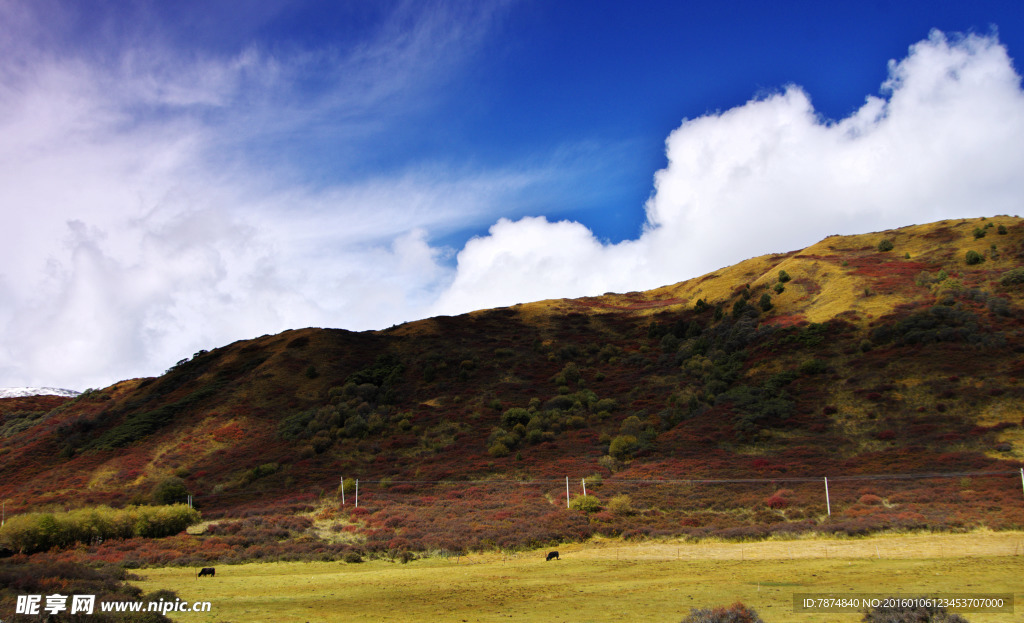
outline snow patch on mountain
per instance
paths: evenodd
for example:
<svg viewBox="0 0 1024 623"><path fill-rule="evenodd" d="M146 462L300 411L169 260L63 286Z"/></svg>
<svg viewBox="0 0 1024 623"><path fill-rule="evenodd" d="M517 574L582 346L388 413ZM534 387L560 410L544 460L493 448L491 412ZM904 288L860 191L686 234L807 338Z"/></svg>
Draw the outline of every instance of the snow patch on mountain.
<svg viewBox="0 0 1024 623"><path fill-rule="evenodd" d="M0 399L42 395L47 395L67 397L73 397L78 396L81 392L61 388L43 387L15 387L13 388L0 388Z"/></svg>

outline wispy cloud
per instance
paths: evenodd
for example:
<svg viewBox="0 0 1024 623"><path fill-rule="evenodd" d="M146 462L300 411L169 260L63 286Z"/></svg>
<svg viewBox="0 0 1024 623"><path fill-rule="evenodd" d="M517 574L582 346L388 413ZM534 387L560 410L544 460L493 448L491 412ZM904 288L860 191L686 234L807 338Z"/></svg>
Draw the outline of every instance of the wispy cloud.
<svg viewBox="0 0 1024 623"><path fill-rule="evenodd" d="M544 171L452 169L398 161L392 173L352 176L345 170L374 139L393 142L401 137L399 119L430 103L485 36L493 5L456 13L448 4L400 5L367 35L348 48L270 50L257 42L229 55L172 48L162 39L116 41L110 51L86 54L53 38L29 3L9 2L1 7L6 20L0 43L9 60L0 71L0 206L5 206L3 243L0 247L0 317L4 337L0 352L0 385L58 384L79 388L157 372L194 350L297 326L375 327L414 318L450 279L449 251L428 246L430 236L486 221L502 201L547 178ZM335 177L307 180L302 151L334 146ZM59 29L65 6L49 3L48 28Z"/></svg>

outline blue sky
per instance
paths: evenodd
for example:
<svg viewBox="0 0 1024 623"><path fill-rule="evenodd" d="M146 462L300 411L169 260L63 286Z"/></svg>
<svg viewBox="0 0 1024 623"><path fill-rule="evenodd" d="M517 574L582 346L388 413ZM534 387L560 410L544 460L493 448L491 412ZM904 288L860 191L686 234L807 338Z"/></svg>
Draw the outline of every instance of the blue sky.
<svg viewBox="0 0 1024 623"><path fill-rule="evenodd" d="M81 388L157 373L199 349L306 325L366 330L433 315L546 298L648 288L683 280L757 254L806 246L829 234L862 232L947 217L1019 212L1024 138L1024 107L1016 58L1024 47L1024 9L1016 2L431 2L79 2L0 0L0 161L0 200L6 224L0 236L0 386L53 385Z"/></svg>

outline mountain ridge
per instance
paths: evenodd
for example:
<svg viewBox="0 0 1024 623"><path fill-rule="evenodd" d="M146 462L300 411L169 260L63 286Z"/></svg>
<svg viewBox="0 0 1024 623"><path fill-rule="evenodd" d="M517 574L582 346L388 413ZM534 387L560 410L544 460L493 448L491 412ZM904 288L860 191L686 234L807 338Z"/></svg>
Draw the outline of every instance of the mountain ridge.
<svg viewBox="0 0 1024 623"><path fill-rule="evenodd" d="M823 529L856 531L892 527L1024 526L1020 488L1003 477L1024 465L1024 386L1024 224L1015 216L940 222L854 236L832 236L801 250L755 257L697 278L645 292L550 300L426 319L368 333L307 327L197 352L159 377L129 380L50 405L0 400L0 495L13 508L147 501L169 482L189 493L208 516L227 516L312 505L335 494L340 478L364 480L361 504L370 514L346 512L347 521L375 548L401 537L416 547L436 546L460 531L480 545L504 532L510 544L533 542L539 531L565 539L594 534L736 534ZM985 472L1003 475L941 480L836 481L829 513L816 485L787 478ZM601 501L596 512L563 517L566 489L557 480L585 478ZM438 518L440 532L414 522L411 515L435 515L440 502L461 509L459 517ZM639 482L756 481L737 489L725 484L669 488ZM512 482L535 483L537 495L511 494L500 487ZM629 512L612 512L610 500L622 494L632 498ZM473 481L474 493L453 498L452 483ZM510 530L508 519L531 516L532 525Z"/></svg>

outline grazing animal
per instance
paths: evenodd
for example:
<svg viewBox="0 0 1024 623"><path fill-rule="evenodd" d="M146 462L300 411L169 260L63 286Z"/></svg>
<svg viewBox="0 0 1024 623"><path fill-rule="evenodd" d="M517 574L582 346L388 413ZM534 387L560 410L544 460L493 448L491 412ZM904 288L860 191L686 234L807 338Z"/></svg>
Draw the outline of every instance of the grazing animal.
<svg viewBox="0 0 1024 623"><path fill-rule="evenodd" d="M553 559L557 559L560 560L558 551L552 551L547 554L546 561L549 561Z"/></svg>
<svg viewBox="0 0 1024 623"><path fill-rule="evenodd" d="M207 575L212 576L210 577L215 577L215 568L210 567L206 568L202 568L198 573L197 577L201 577Z"/></svg>

